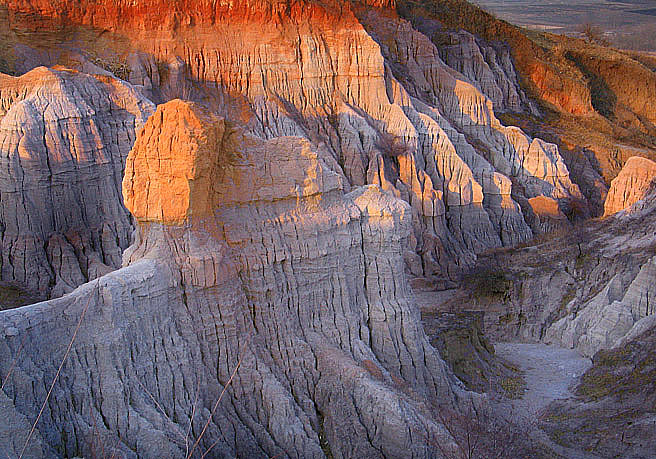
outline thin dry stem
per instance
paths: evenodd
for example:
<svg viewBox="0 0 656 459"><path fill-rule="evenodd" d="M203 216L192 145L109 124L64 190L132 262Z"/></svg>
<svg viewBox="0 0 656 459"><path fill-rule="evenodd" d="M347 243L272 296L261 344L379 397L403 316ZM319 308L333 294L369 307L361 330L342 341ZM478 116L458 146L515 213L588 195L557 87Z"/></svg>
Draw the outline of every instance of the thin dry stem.
<svg viewBox="0 0 656 459"><path fill-rule="evenodd" d="M1 387L0 385L0 390L4 390L5 386L9 379L17 363L22 351L25 342L21 342L21 344L16 354L16 356L13 360L9 370L3 381Z"/></svg>
<svg viewBox="0 0 656 459"><path fill-rule="evenodd" d="M200 387L200 376L196 375L197 382L196 387L194 403L192 407L192 411L187 432L185 436L185 446L186 450L185 457L188 457L189 453L189 438L192 428L193 420L195 416L196 409L199 395Z"/></svg>
<svg viewBox="0 0 656 459"><path fill-rule="evenodd" d="M143 390L150 398L156 406L168 420L172 423L174 423L163 408L154 397L139 380L137 379L138 384L140 385Z"/></svg>
<svg viewBox="0 0 656 459"><path fill-rule="evenodd" d="M194 451L200 442L208 427L227 389L230 385L236 374L241 365L243 358L243 354L239 360L229 379L223 388L221 392L219 397L215 403L209 417L202 430L199 436L196 440L189 453L185 459L190 459L192 456ZM211 445L210 450L215 444Z"/></svg>
<svg viewBox="0 0 656 459"><path fill-rule="evenodd" d="M217 443L218 445L219 439L218 437L213 444L205 451L201 457L201 459L204 459L205 457L211 450Z"/></svg>
<svg viewBox="0 0 656 459"><path fill-rule="evenodd" d="M41 407L37 417L33 424L29 434L24 444L18 459L22 459L23 456L31 438L42 415L57 380L65 362L70 352L89 306L93 295L90 295L87 300L82 312L63 358L53 379L44 401ZM98 285L98 281L96 281L96 287L99 292Z"/></svg>

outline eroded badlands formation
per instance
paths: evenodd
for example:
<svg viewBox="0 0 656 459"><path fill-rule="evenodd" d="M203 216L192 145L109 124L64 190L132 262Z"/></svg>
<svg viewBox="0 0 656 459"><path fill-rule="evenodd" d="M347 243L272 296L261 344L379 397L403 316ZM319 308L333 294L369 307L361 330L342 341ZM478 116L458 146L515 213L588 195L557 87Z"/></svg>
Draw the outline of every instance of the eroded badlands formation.
<svg viewBox="0 0 656 459"><path fill-rule="evenodd" d="M642 157L631 157L611 185L605 207L606 215L624 211L615 218L619 223L635 224L642 220L646 227L639 238L634 233L627 237L626 230L616 230L616 239L602 243L603 256L608 257L614 252L626 251L630 253L636 251L644 252L619 263L613 269L617 270L599 293L581 305L568 304L567 309L574 312L554 323L546 332L546 339L577 349L585 355L592 356L599 350L616 347L633 339L656 325L656 256L652 256L653 234L649 233L653 226L654 198L656 198L656 163Z"/></svg>
<svg viewBox="0 0 656 459"><path fill-rule="evenodd" d="M457 446L435 414L441 410L485 403L464 389L426 339L408 279L413 277L438 288L450 287L487 249L514 246L548 230L571 227L564 213L587 203L556 146L498 121L503 111L539 117L539 109L524 92L507 46L487 43L465 32L450 32L438 47L431 31L442 26L429 19L416 26L396 15L394 2L245 2L134 0L81 1L1 0L0 66L19 76L0 75L0 181L2 281L50 300L0 313L0 417L0 450L25 457L90 457L114 449L127 457L350 457L442 457ZM609 240L593 271L580 269L576 259L524 281L493 311L510 318L496 325L500 337L552 340L590 352L611 345L652 314L653 259L637 254L629 270L605 259L623 252L621 239ZM629 172L614 181L608 205L634 208L612 224L634 229L636 215L651 215L648 199L626 191L648 180ZM632 255L649 246L647 230L637 227ZM596 329L598 314L618 310L611 328ZM27 440L54 378L55 383L32 437Z"/></svg>
<svg viewBox="0 0 656 459"><path fill-rule="evenodd" d="M598 350L615 348L625 344L656 325L656 266L654 230L656 223L656 189L653 184L656 174L651 161L641 158L632 158L614 181L609 192L608 208L614 208L619 211L610 217L575 227L573 231L562 233L524 248L486 255L482 263L503 279L505 283L493 296L480 296L465 300L475 308L486 310L486 330L499 340L541 341L579 350L581 354L592 357ZM627 203L626 207L616 208L621 200Z"/></svg>
<svg viewBox="0 0 656 459"><path fill-rule="evenodd" d="M102 8L93 2L63 2L55 8L48 2L6 1L8 24L28 37L36 27L52 31L53 51L43 54L22 43L11 48L20 65L65 63L87 72L100 71L93 62L115 70L152 101L161 102L177 97L199 101L258 137L265 139L291 135L303 137L331 155L347 179L347 187L374 183L409 203L412 209L412 231L405 248L406 263L412 275L449 283L474 261L476 254L491 247L514 245L564 221L535 211L528 200L540 196L566 208L568 200L582 198L555 145L529 137L517 128L502 126L494 111L536 111L522 91L506 48L488 46L462 32L442 54L429 38L398 17L388 5L339 2L311 3L238 2L228 5L194 1L192 5L169 3L104 1ZM108 31L98 37L90 32L71 33L71 25ZM64 29L73 40L57 42ZM159 11L154 19L144 11Z"/></svg>
<svg viewBox="0 0 656 459"><path fill-rule="evenodd" d="M656 305L656 187L646 185L656 179L656 174L647 175L650 164L639 157L629 161L612 185L609 196L614 196L614 205L624 198L629 206L602 220L586 222L566 232L557 232L543 240L536 240L524 247L485 255L478 262L484 277L478 279L478 285L485 285L486 289L473 290L464 283L463 290L452 303L461 309L462 304L485 311L486 331L492 339L503 341L541 342L557 346L576 349L580 354L593 358L593 365L581 378L573 389L575 396L552 403L542 414L539 423L552 440L562 446L588 452L595 457L651 457L656 446L656 426L654 422ZM643 199L633 202L640 193Z"/></svg>
<svg viewBox="0 0 656 459"><path fill-rule="evenodd" d="M2 223L2 281L15 283L42 296L60 296L71 291L79 285L120 267L122 253L127 247L134 227L131 216L122 204L120 188L125 160L135 138L135 133L154 110L154 105L143 97L130 85L115 78L40 67L18 77L0 75L0 219Z"/></svg>
<svg viewBox="0 0 656 459"><path fill-rule="evenodd" d="M31 448L35 455L92 455L93 439L130 457L183 457L198 438L200 452L213 446L212 456L267 457L322 457L329 450L334 457L439 457L435 441L449 448L450 437L433 419L430 410L455 404L457 392L466 397L426 339L403 270L402 246L411 229L411 208L373 184L344 193L345 181L305 139L288 137L263 141L236 129L219 117L187 102L173 101L159 107L143 129L128 159L123 184L127 205L139 223L137 240L124 255L125 267L81 287L62 298L2 313L3 376L13 357L17 358L1 413L13 421L1 428L4 450L19 453L27 433L26 421L34 418L82 312L88 307L73 350L62 370ZM201 432L234 368L237 372L202 439Z"/></svg>

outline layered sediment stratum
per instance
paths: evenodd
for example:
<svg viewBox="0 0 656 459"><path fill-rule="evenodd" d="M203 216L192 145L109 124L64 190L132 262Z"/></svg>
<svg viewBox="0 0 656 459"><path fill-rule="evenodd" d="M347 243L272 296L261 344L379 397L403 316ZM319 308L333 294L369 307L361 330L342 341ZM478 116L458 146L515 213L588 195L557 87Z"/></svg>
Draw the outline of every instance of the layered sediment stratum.
<svg viewBox="0 0 656 459"><path fill-rule="evenodd" d="M412 209L412 233L405 250L408 269L413 275L446 280L453 279L485 249L522 242L545 228L528 205L520 206L516 200L545 196L562 202L581 197L555 145L528 136L518 129L501 125L494 111L535 111L520 88L507 49L488 46L463 33L454 35L453 44L441 51L424 35L396 15L387 3L322 2L318 3L235 2L227 5L210 2L178 3L146 1L129 2L107 1L100 12L95 2L65 2L56 8L45 2L6 1L9 17L24 29L45 24L55 28L65 22L109 31L117 44L103 47L103 60L87 54L86 58L115 69L149 98L159 102L178 97L204 102L230 121L243 123L249 132L264 139L291 135L305 137L332 155L351 185L377 184L410 204ZM51 56L70 56L70 44L62 43ZM109 34L103 35L87 46L96 50ZM75 62L83 62L86 55L77 53ZM159 11L154 19L144 12ZM24 46L15 52L28 53Z"/></svg>
<svg viewBox="0 0 656 459"><path fill-rule="evenodd" d="M191 448L198 457L211 447L211 456L273 457L438 457L454 443L435 419L432 411L465 396L424 334L405 275L401 248L411 229L411 206L371 184L345 193L345 177L335 169L330 155L316 150L305 138L291 137L262 141L209 112L187 102L173 101L159 107L142 130L128 158L123 186L126 204L139 222L137 242L124 253L125 266L58 299L0 313L2 376L15 365L4 389L2 416L12 421L0 428L4 451L19 452L27 434L26 419L34 419L79 320L82 324L30 445L32 456L88 456L102 448L119 451L126 457L184 457Z"/></svg>

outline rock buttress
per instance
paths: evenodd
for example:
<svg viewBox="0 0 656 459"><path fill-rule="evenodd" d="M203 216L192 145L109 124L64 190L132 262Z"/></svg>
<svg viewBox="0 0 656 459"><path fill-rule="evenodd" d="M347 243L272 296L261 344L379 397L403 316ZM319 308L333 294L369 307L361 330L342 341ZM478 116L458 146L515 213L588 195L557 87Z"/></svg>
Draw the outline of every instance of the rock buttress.
<svg viewBox="0 0 656 459"><path fill-rule="evenodd" d="M412 225L409 205L372 185L344 193L345 180L306 139L289 137L263 141L234 130L229 141L235 158L206 193L212 196L214 214L197 216L185 209L178 217L187 216L184 225L141 218L137 241L124 255L125 267L56 300L0 313L0 330L3 335L0 367L3 377L17 355L15 368L4 390L11 402L12 418L34 419L83 307L89 302L86 318L38 427L45 455L88 455L94 436L122 451L128 457L184 457L186 448L195 443L209 418L208 427L194 454L209 450L214 457L441 457L441 450L453 448L453 441L432 415L439 406L453 406L463 393L426 337L404 273L402 247ZM174 120L179 126L162 126L162 130L181 130L180 142L221 124L204 118L200 109L174 101L161 107L142 132L130 157L135 158L134 175L126 189L143 182L136 158L151 158L166 136L145 138L164 120ZM185 164L194 164L201 149L178 150L192 156ZM227 392L212 417L212 408L226 384ZM215 157L222 157L221 143L214 143ZM47 340L51 352L41 352Z"/></svg>
<svg viewBox="0 0 656 459"><path fill-rule="evenodd" d="M651 190L656 179L656 162L650 160L642 157L636 156L629 158L617 177L613 180L604 204L604 216L608 216L630 207L638 201L646 197Z"/></svg>
<svg viewBox="0 0 656 459"><path fill-rule="evenodd" d="M214 184L219 180L219 171L229 160L229 153L219 158L219 152L226 152L227 145L223 145L223 137L229 135L229 130L222 119L195 105L176 100L164 106L160 106L154 114L152 122L146 124L127 159L123 184L123 192L126 206L138 221L151 221L170 224L181 223L192 217L206 217L212 214L214 208L213 195Z"/></svg>

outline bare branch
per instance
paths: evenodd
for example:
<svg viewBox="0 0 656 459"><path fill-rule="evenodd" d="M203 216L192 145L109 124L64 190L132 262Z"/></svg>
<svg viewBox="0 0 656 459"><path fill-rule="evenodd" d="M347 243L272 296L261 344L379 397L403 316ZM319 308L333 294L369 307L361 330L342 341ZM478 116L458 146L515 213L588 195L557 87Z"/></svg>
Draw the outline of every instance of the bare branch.
<svg viewBox="0 0 656 459"><path fill-rule="evenodd" d="M29 434L24 444L18 459L22 459L31 438L41 417L47 403L65 362L69 354L75 340L91 301L92 295L90 295L83 309L74 332L68 345L67 349L55 375L36 419L33 424ZM99 295L99 281L96 281L96 289Z"/></svg>

